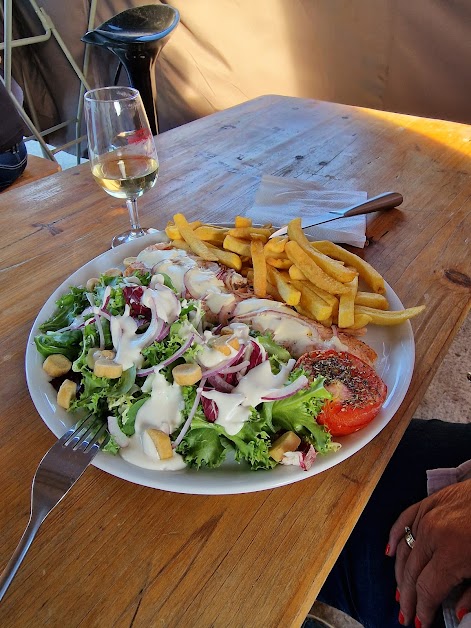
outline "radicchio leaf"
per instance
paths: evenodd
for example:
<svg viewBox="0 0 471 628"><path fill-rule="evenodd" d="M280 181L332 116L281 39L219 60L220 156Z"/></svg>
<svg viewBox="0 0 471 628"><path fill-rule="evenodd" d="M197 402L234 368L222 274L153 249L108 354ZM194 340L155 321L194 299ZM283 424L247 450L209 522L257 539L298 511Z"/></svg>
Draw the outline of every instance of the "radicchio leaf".
<svg viewBox="0 0 471 628"><path fill-rule="evenodd" d="M202 405L203 411L208 422L214 423L218 417L218 408L216 402L212 399L207 398L202 395L200 400ZM205 390L210 390L209 388L205 388Z"/></svg>

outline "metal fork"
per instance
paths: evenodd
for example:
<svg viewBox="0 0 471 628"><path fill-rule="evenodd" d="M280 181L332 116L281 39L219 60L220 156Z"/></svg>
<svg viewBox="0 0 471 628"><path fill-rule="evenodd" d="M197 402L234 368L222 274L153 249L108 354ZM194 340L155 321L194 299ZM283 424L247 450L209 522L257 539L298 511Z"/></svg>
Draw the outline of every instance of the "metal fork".
<svg viewBox="0 0 471 628"><path fill-rule="evenodd" d="M5 569L0 577L0 601L1 601L16 573L40 526L50 512L63 498L80 477L109 437L106 424L97 424L95 417L89 416L71 429L58 440L45 455L39 464L32 482L30 519L17 547Z"/></svg>

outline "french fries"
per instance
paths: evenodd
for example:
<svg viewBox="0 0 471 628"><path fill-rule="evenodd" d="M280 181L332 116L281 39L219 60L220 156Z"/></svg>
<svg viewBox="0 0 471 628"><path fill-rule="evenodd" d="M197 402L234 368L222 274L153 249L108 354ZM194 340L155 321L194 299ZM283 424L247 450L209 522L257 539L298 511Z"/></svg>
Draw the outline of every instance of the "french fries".
<svg viewBox="0 0 471 628"><path fill-rule="evenodd" d="M288 236L278 236L269 240L265 245L264 249L266 257L273 257L279 254L283 254L285 250L285 246L288 240Z"/></svg>
<svg viewBox="0 0 471 628"><path fill-rule="evenodd" d="M349 265L357 269L359 275L365 282L376 293L385 294L385 283L383 277L369 264L356 255L346 250L334 243L327 241L317 241L312 243L313 248L333 258L344 262Z"/></svg>
<svg viewBox="0 0 471 628"><path fill-rule="evenodd" d="M207 245L200 239L196 236L192 227L187 221L183 214L174 214L174 222L178 229L181 236L187 243L195 254L207 261L218 261L217 255L211 251Z"/></svg>
<svg viewBox="0 0 471 628"><path fill-rule="evenodd" d="M252 240L250 244L250 250L252 261L254 275L253 276L253 284L255 295L261 298L265 298L267 293L267 268L263 248L263 243L259 240Z"/></svg>
<svg viewBox="0 0 471 628"><path fill-rule="evenodd" d="M241 270L242 265L242 261L240 256L233 252L229 251L223 250L209 243L207 243L208 248L217 256L217 260L228 267L233 269L237 271Z"/></svg>
<svg viewBox="0 0 471 628"><path fill-rule="evenodd" d="M377 293L373 293L361 291L358 291L355 298L355 304L365 306L371 307L376 309L387 310L389 309L389 304L386 298L382 295Z"/></svg>
<svg viewBox="0 0 471 628"><path fill-rule="evenodd" d="M301 297L300 291L295 288L286 276L274 268L266 265L268 281L275 287L282 299L287 305L291 305L293 306L298 305Z"/></svg>
<svg viewBox="0 0 471 628"><path fill-rule="evenodd" d="M285 258L266 257L265 260L267 264L279 269L283 269L285 270L289 269L292 265L292 263L289 259Z"/></svg>
<svg viewBox="0 0 471 628"><path fill-rule="evenodd" d="M300 218L296 218L289 223L288 228L288 236L291 240L296 242L314 261L323 271L340 282L345 283L352 281L358 274L353 268L347 268L341 263L314 249L302 230Z"/></svg>
<svg viewBox="0 0 471 628"><path fill-rule="evenodd" d="M232 228L228 230L228 234L238 238L247 239L259 239L265 242L267 241L273 230L268 228L256 227L249 226L247 227L240 227Z"/></svg>
<svg viewBox="0 0 471 628"><path fill-rule="evenodd" d="M363 306L356 306L354 311L360 314L365 314L371 318L371 323L378 325L395 325L403 322L421 313L425 309L425 305L418 306L396 311L387 310L379 310Z"/></svg>
<svg viewBox="0 0 471 628"><path fill-rule="evenodd" d="M178 228L175 224L168 223L165 231L170 240L184 240ZM203 225L201 221L193 221L195 222L188 223L193 230Z"/></svg>
<svg viewBox="0 0 471 628"><path fill-rule="evenodd" d="M358 279L357 275L354 279L346 284L349 290L345 293L340 295L339 301L338 318L338 327L345 328L353 327L355 323L355 310L354 312L355 299L358 287Z"/></svg>
<svg viewBox="0 0 471 628"><path fill-rule="evenodd" d="M235 228L244 227L248 227L252 226L252 220L249 218L242 216L236 216L234 222L234 224Z"/></svg>
<svg viewBox="0 0 471 628"><path fill-rule="evenodd" d="M219 227L214 227L210 225L202 225L194 228L194 232L197 237L204 241L210 242L214 244L222 244L225 238L227 233L227 229Z"/></svg>
<svg viewBox="0 0 471 628"><path fill-rule="evenodd" d="M223 248L230 251L234 252L242 256L249 257L251 256L251 252L250 241L244 240L233 236L229 234L227 234L224 239L223 244Z"/></svg>
<svg viewBox="0 0 471 628"><path fill-rule="evenodd" d="M291 240L285 244L285 248L288 258L296 265L302 269L302 273L313 283L317 285L327 292L334 294L341 294L347 292L348 288L338 280L324 272L308 254L301 248L297 242Z"/></svg>
<svg viewBox="0 0 471 628"><path fill-rule="evenodd" d="M309 241L303 233L300 219L292 220L288 226L288 235L269 238L275 230L271 225L254 226L250 218L235 216L234 227L228 228L206 224L199 221L188 222L183 214L175 214L173 223L167 225L166 232L175 247L195 254L205 260L219 262L237 271L251 282L255 295L259 298L271 297L293 307L300 314L316 320L326 326L334 324L341 329L353 331L360 330L368 325L394 325L399 324L421 313L425 306L419 306L392 312L385 296L386 289L383 277L368 263L356 255L329 241ZM365 283L369 290L364 290Z"/></svg>
<svg viewBox="0 0 471 628"><path fill-rule="evenodd" d="M301 313L322 323L332 317L332 313L333 309L332 304L328 303L313 290L308 281L291 280L294 287L299 290L300 294L299 309L297 304L295 308Z"/></svg>

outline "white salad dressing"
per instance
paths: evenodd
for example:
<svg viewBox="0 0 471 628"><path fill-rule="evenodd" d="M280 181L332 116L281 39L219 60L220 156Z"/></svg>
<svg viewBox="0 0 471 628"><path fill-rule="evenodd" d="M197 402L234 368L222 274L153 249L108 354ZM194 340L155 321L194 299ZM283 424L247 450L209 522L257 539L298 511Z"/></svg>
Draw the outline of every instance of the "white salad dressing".
<svg viewBox="0 0 471 628"><path fill-rule="evenodd" d="M137 413L135 424L136 432L140 429L144 430L150 427L161 430L168 434L172 433L182 422L182 417L181 413L184 408L184 401L181 391L181 387L176 384L169 384L161 373L153 373L147 377L146 386L151 385L151 396L140 408Z"/></svg>
<svg viewBox="0 0 471 628"><path fill-rule="evenodd" d="M152 343L155 337L157 322L157 317L168 323L173 323L178 317L181 307L180 302L172 290L159 283L155 289L146 289L140 302L151 309L152 318L148 328L144 333L137 334L138 324L131 316L129 305L126 305L124 314L120 316L112 316L110 324L110 329L114 348L116 352L115 361L123 366L123 370L127 370L134 365L138 368L142 366L143 358L141 354L142 349Z"/></svg>
<svg viewBox="0 0 471 628"><path fill-rule="evenodd" d="M185 405L179 385L168 383L163 375L159 373L149 375L146 381L146 389L151 385L151 396L138 410L135 421L135 434L130 437L127 447L120 450L121 456L126 460L140 467L159 470L173 470L182 469L186 466L181 456L174 452L172 458L164 460L160 460L154 444L146 430L150 428L158 429L168 434L172 433L182 422L182 411Z"/></svg>
<svg viewBox="0 0 471 628"><path fill-rule="evenodd" d="M181 309L181 305L173 290L162 284L157 283L154 289L149 288L145 291L141 300L142 304L152 309L154 306L157 316L167 323L172 323L178 318Z"/></svg>
<svg viewBox="0 0 471 628"><path fill-rule="evenodd" d="M291 315L295 315L295 314L292 308L282 303L268 299L254 298L248 298L238 303L234 311L234 316L239 316L253 312L262 312L268 310L275 310L285 312Z"/></svg>
<svg viewBox="0 0 471 628"><path fill-rule="evenodd" d="M327 349L332 349L338 352L346 351L348 352L349 350L347 346L341 342L341 341L338 336L335 335L334 334L330 340L325 340L324 343L324 347L327 351Z"/></svg>
<svg viewBox="0 0 471 628"><path fill-rule="evenodd" d="M196 355L196 360L200 365L206 369L210 369L215 368L219 365L227 361L237 353L232 347L230 355L225 355L218 350L212 348L206 344L203 344L200 352Z"/></svg>
<svg viewBox="0 0 471 628"><path fill-rule="evenodd" d="M143 359L141 353L141 347L139 343L135 342L136 336L136 331L138 327L136 322L130 315L130 307L126 306L123 316L112 316L110 324L110 328L114 349L116 353L115 361L123 366L123 370L127 370L134 365L141 367Z"/></svg>
<svg viewBox="0 0 471 628"><path fill-rule="evenodd" d="M152 248L154 247L148 247L140 252L137 257L137 261L142 263L146 266L151 269L156 265L163 261L168 260L176 261L180 259L184 259L191 260L184 250L172 248L168 249Z"/></svg>
<svg viewBox="0 0 471 628"><path fill-rule="evenodd" d="M287 365L276 374L272 373L270 364L267 360L250 370L232 392L226 393L212 390L203 392L202 396L214 401L218 409L218 415L215 423L222 426L229 435L235 435L242 429L244 424L249 418L251 412L250 408L259 404L266 395L284 386L296 360L290 360Z"/></svg>
<svg viewBox="0 0 471 628"><path fill-rule="evenodd" d="M230 350L230 354L226 355L220 351L211 347L210 343L213 336L211 331L208 330L203 333L203 342L200 350L196 357L196 361L203 367L206 369L215 368L220 364L225 362L236 355L237 351L229 345L227 346Z"/></svg>
<svg viewBox="0 0 471 628"><path fill-rule="evenodd" d="M244 395L233 393L229 394L220 392L215 390L211 390L202 392L202 396L214 401L218 409L218 416L215 423L224 428L229 435L235 435L241 430L244 424L248 419L250 415L250 408L244 405Z"/></svg>
<svg viewBox="0 0 471 628"><path fill-rule="evenodd" d="M227 307L232 305L235 301L235 297L233 294L220 292L216 290L210 290L207 297L206 296L205 301L211 311L216 314L220 312L223 307Z"/></svg>
<svg viewBox="0 0 471 628"><path fill-rule="evenodd" d="M285 346L290 347L292 354L299 355L311 349L315 343L323 342L315 331L302 320L297 320L295 316L287 317L270 310L266 310L256 314L258 315L252 319L252 327L257 330L263 332L269 331L273 336L274 341L279 344Z"/></svg>
<svg viewBox="0 0 471 628"><path fill-rule="evenodd" d="M283 465L301 466L301 463L303 455L301 451L289 451L284 453L281 461L279 462Z"/></svg>
<svg viewBox="0 0 471 628"><path fill-rule="evenodd" d="M234 322L236 323L230 323L227 327L231 329L233 335L239 339L246 341L248 340L250 333L250 327L244 323Z"/></svg>
<svg viewBox="0 0 471 628"><path fill-rule="evenodd" d="M236 394L241 393L244 398L243 405L254 407L260 403L263 397L267 396L270 392L278 389L284 386L296 360L290 360L287 366L280 369L276 375L272 373L269 359L265 361L253 368L248 372L234 389L231 394Z"/></svg>
<svg viewBox="0 0 471 628"><path fill-rule="evenodd" d="M184 278L186 271L196 263L188 257L185 259L180 259L177 261L171 260L165 260L156 264L153 268L154 275L162 273L167 275L170 279L173 285L179 294L184 293Z"/></svg>
<svg viewBox="0 0 471 628"><path fill-rule="evenodd" d="M136 434L130 437L128 446L124 448L120 449L119 453L124 460L139 467L153 470L164 471L172 471L185 469L186 465L181 454L174 452L172 458L160 460L152 440L148 434L144 432L142 437Z"/></svg>
<svg viewBox="0 0 471 628"><path fill-rule="evenodd" d="M176 290L182 295L187 288L194 299L204 299L211 312L218 314L223 307L228 307L236 301L235 297L226 287L223 281L218 278L216 272L209 268L201 268L185 251L178 249L160 249L150 250L146 249L137 256L137 260L152 268L153 274L164 273L169 276Z"/></svg>
<svg viewBox="0 0 471 628"><path fill-rule="evenodd" d="M231 305L235 302L235 296L227 290L223 281L219 279L214 271L209 268L202 268L195 266L187 271L185 275L185 285L193 297L199 299L203 299L209 308L213 313L218 314L223 307L227 307Z"/></svg>

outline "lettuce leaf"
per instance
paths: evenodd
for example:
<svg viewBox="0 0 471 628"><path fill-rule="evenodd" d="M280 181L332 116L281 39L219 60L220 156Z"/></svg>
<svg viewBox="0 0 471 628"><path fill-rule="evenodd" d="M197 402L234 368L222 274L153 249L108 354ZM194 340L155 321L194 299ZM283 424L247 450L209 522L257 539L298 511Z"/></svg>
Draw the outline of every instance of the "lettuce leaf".
<svg viewBox="0 0 471 628"><path fill-rule="evenodd" d="M182 455L187 465L198 469L202 467L214 468L219 466L225 460L229 442L222 437L217 425L200 419L197 419L192 421L192 426L178 447L176 451Z"/></svg>
<svg viewBox="0 0 471 628"><path fill-rule="evenodd" d="M216 423L211 423L202 418L193 419L191 427L178 447L177 452L183 455L185 462L190 466L198 469L204 466L211 468L218 467L225 460L228 449L233 449L235 456L235 460L239 462L243 461L247 462L252 470L273 468L277 463L269 457L270 439L269 433L265 430L266 422L254 409L250 418L236 435L229 435L224 428Z"/></svg>
<svg viewBox="0 0 471 628"><path fill-rule="evenodd" d="M324 454L338 449L338 445L332 442L332 437L325 427L318 424L316 418L322 408L324 401L331 398L330 393L323 387L324 377L317 377L308 388L302 390L287 398L263 404L261 412L267 423L272 425L275 431L293 431L304 440L313 445L317 452Z"/></svg>
<svg viewBox="0 0 471 628"><path fill-rule="evenodd" d="M136 374L136 369L134 366L124 371L120 379L110 379L96 376L87 366L80 371L82 376L81 391L78 397L71 405L70 411L74 411L80 408L84 408L93 413L102 420L106 420L109 413L109 405L114 400L125 395L130 395L135 382Z"/></svg>
<svg viewBox="0 0 471 628"><path fill-rule="evenodd" d="M57 331L70 325L76 316L82 313L84 309L90 305L86 295L86 288L71 287L68 292L56 301L56 309L52 316L39 326L42 332Z"/></svg>
<svg viewBox="0 0 471 628"><path fill-rule="evenodd" d="M49 332L35 336L34 341L38 352L45 358L52 354L63 354L71 360L75 360L81 351L80 344L82 337L82 332L79 330L70 330L62 332Z"/></svg>
<svg viewBox="0 0 471 628"><path fill-rule="evenodd" d="M251 330L251 336L256 338L266 351L272 368L272 371L277 372L281 366L287 363L292 357L287 349L286 349L275 342L271 334L268 333L264 334Z"/></svg>
<svg viewBox="0 0 471 628"><path fill-rule="evenodd" d="M155 342L141 351L144 358L144 368L154 366L171 357L184 345L188 337L188 332L196 331L189 321L186 314L180 313L180 317L171 325L169 333L164 340ZM201 351L201 346L195 343L193 343L178 360L162 371L166 377L174 366L185 361L190 361L194 360L196 354Z"/></svg>

